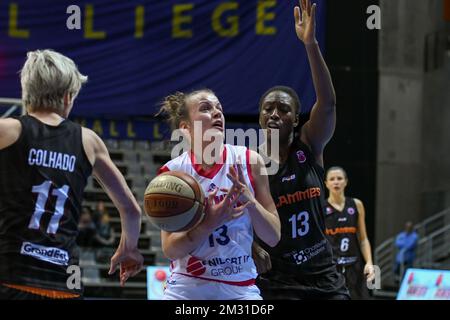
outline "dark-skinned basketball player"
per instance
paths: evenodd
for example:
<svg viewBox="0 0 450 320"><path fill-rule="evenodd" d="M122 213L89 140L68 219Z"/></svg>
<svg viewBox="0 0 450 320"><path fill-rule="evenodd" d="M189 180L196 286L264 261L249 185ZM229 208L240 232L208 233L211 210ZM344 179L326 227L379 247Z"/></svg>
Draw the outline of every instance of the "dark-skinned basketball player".
<svg viewBox="0 0 450 320"><path fill-rule="evenodd" d="M267 150L272 150L272 144L279 143L279 154L268 154L265 162L274 161L279 165L278 171L269 177L271 193L279 213L281 224L281 239L277 246L271 248L263 244L254 244L253 256L260 272L258 283L264 299L328 299L345 300L349 298L344 279L337 271L333 258L331 246L325 236L324 213L325 194L324 187L323 150L333 134L335 127L335 94L330 74L322 56L315 35L315 20L316 4L312 5L310 1L303 0L300 7L294 9L296 34L305 46L310 64L317 100L312 109L309 121L300 128L298 136L295 131L299 123L300 102L295 90L280 86L269 89L260 99L259 121L262 128L268 130L267 139ZM279 140L272 141L272 130L279 130Z"/></svg>

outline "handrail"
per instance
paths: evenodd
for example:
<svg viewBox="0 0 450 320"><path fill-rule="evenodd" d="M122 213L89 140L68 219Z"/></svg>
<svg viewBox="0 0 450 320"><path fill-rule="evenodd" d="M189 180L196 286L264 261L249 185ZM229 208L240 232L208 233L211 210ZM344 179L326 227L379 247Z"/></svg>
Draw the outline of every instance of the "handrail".
<svg viewBox="0 0 450 320"><path fill-rule="evenodd" d="M21 99L11 98L4 98L0 97L0 104L11 105L22 105L22 101Z"/></svg>
<svg viewBox="0 0 450 320"><path fill-rule="evenodd" d="M433 238L443 233L448 230L450 230L450 224L448 225L443 227L435 231L429 235L425 237L424 238L419 240L418 245L422 245L426 242L428 242L428 240Z"/></svg>
<svg viewBox="0 0 450 320"><path fill-rule="evenodd" d="M450 207L424 220L413 227L420 236L417 246L417 252L416 263L421 265L423 267L428 267L432 268L434 263L439 259L434 253L441 252L445 252L446 248L440 242L434 241L437 237L442 236L446 237L446 233L450 230ZM395 243L395 236L394 236L387 239L374 249L374 261L381 269L382 274L384 274L383 283L388 284L393 280L393 267L395 260L395 254L396 250ZM443 219L445 225L436 224L439 219ZM427 232L432 232L429 234L424 234ZM450 247L446 250L450 251Z"/></svg>

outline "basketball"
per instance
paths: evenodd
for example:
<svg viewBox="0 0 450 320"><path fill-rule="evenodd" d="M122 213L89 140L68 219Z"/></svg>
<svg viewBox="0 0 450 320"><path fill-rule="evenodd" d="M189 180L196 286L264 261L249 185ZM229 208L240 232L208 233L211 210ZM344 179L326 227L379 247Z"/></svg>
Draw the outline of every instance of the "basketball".
<svg viewBox="0 0 450 320"><path fill-rule="evenodd" d="M188 230L194 226L203 219L204 213L204 196L200 185L191 175L178 171L170 171L161 174L152 180L146 188L144 196L144 209L151 222L160 229L169 232L180 232Z"/></svg>

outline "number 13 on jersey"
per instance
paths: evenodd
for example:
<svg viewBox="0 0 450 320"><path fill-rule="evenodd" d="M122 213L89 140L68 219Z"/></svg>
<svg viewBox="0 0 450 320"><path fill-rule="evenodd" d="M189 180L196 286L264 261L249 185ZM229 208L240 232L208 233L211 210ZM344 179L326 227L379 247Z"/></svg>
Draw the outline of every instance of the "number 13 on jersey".
<svg viewBox="0 0 450 320"><path fill-rule="evenodd" d="M298 237L305 236L309 231L310 226L309 223L309 214L307 211L303 211L299 213L292 215L290 219L288 220L291 222L292 230L292 238L295 238L294 239Z"/></svg>

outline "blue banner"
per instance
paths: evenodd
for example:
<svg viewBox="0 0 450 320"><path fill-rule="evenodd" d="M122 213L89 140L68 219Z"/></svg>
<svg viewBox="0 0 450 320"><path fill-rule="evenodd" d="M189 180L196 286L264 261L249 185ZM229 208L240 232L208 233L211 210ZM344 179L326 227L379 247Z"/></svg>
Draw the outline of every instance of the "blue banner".
<svg viewBox="0 0 450 320"><path fill-rule="evenodd" d="M259 97L272 85L286 85L294 87L300 95L304 113L309 111L315 99L311 76L305 50L295 33L293 10L298 1L290 0L185 0L119 1L91 0L86 2L69 0L7 0L0 2L0 97L20 98L20 84L18 72L23 64L28 50L51 48L68 56L76 62L81 72L89 76L89 81L82 90L76 102L73 114L80 116L140 116L153 115L164 96L178 90L182 91L207 87L215 91L224 106L225 114L257 114ZM317 38L323 46L325 26L325 0L318 0L317 21Z"/></svg>
<svg viewBox="0 0 450 320"><path fill-rule="evenodd" d="M131 140L163 141L171 139L171 129L166 123L161 121L133 119L125 119L89 118L76 117L71 119L83 126L91 129L104 139ZM251 129L258 130L259 128L258 124L254 123L234 123L226 122L226 130L230 129L233 130L240 129L244 131ZM226 141L227 143L236 144L236 141Z"/></svg>

